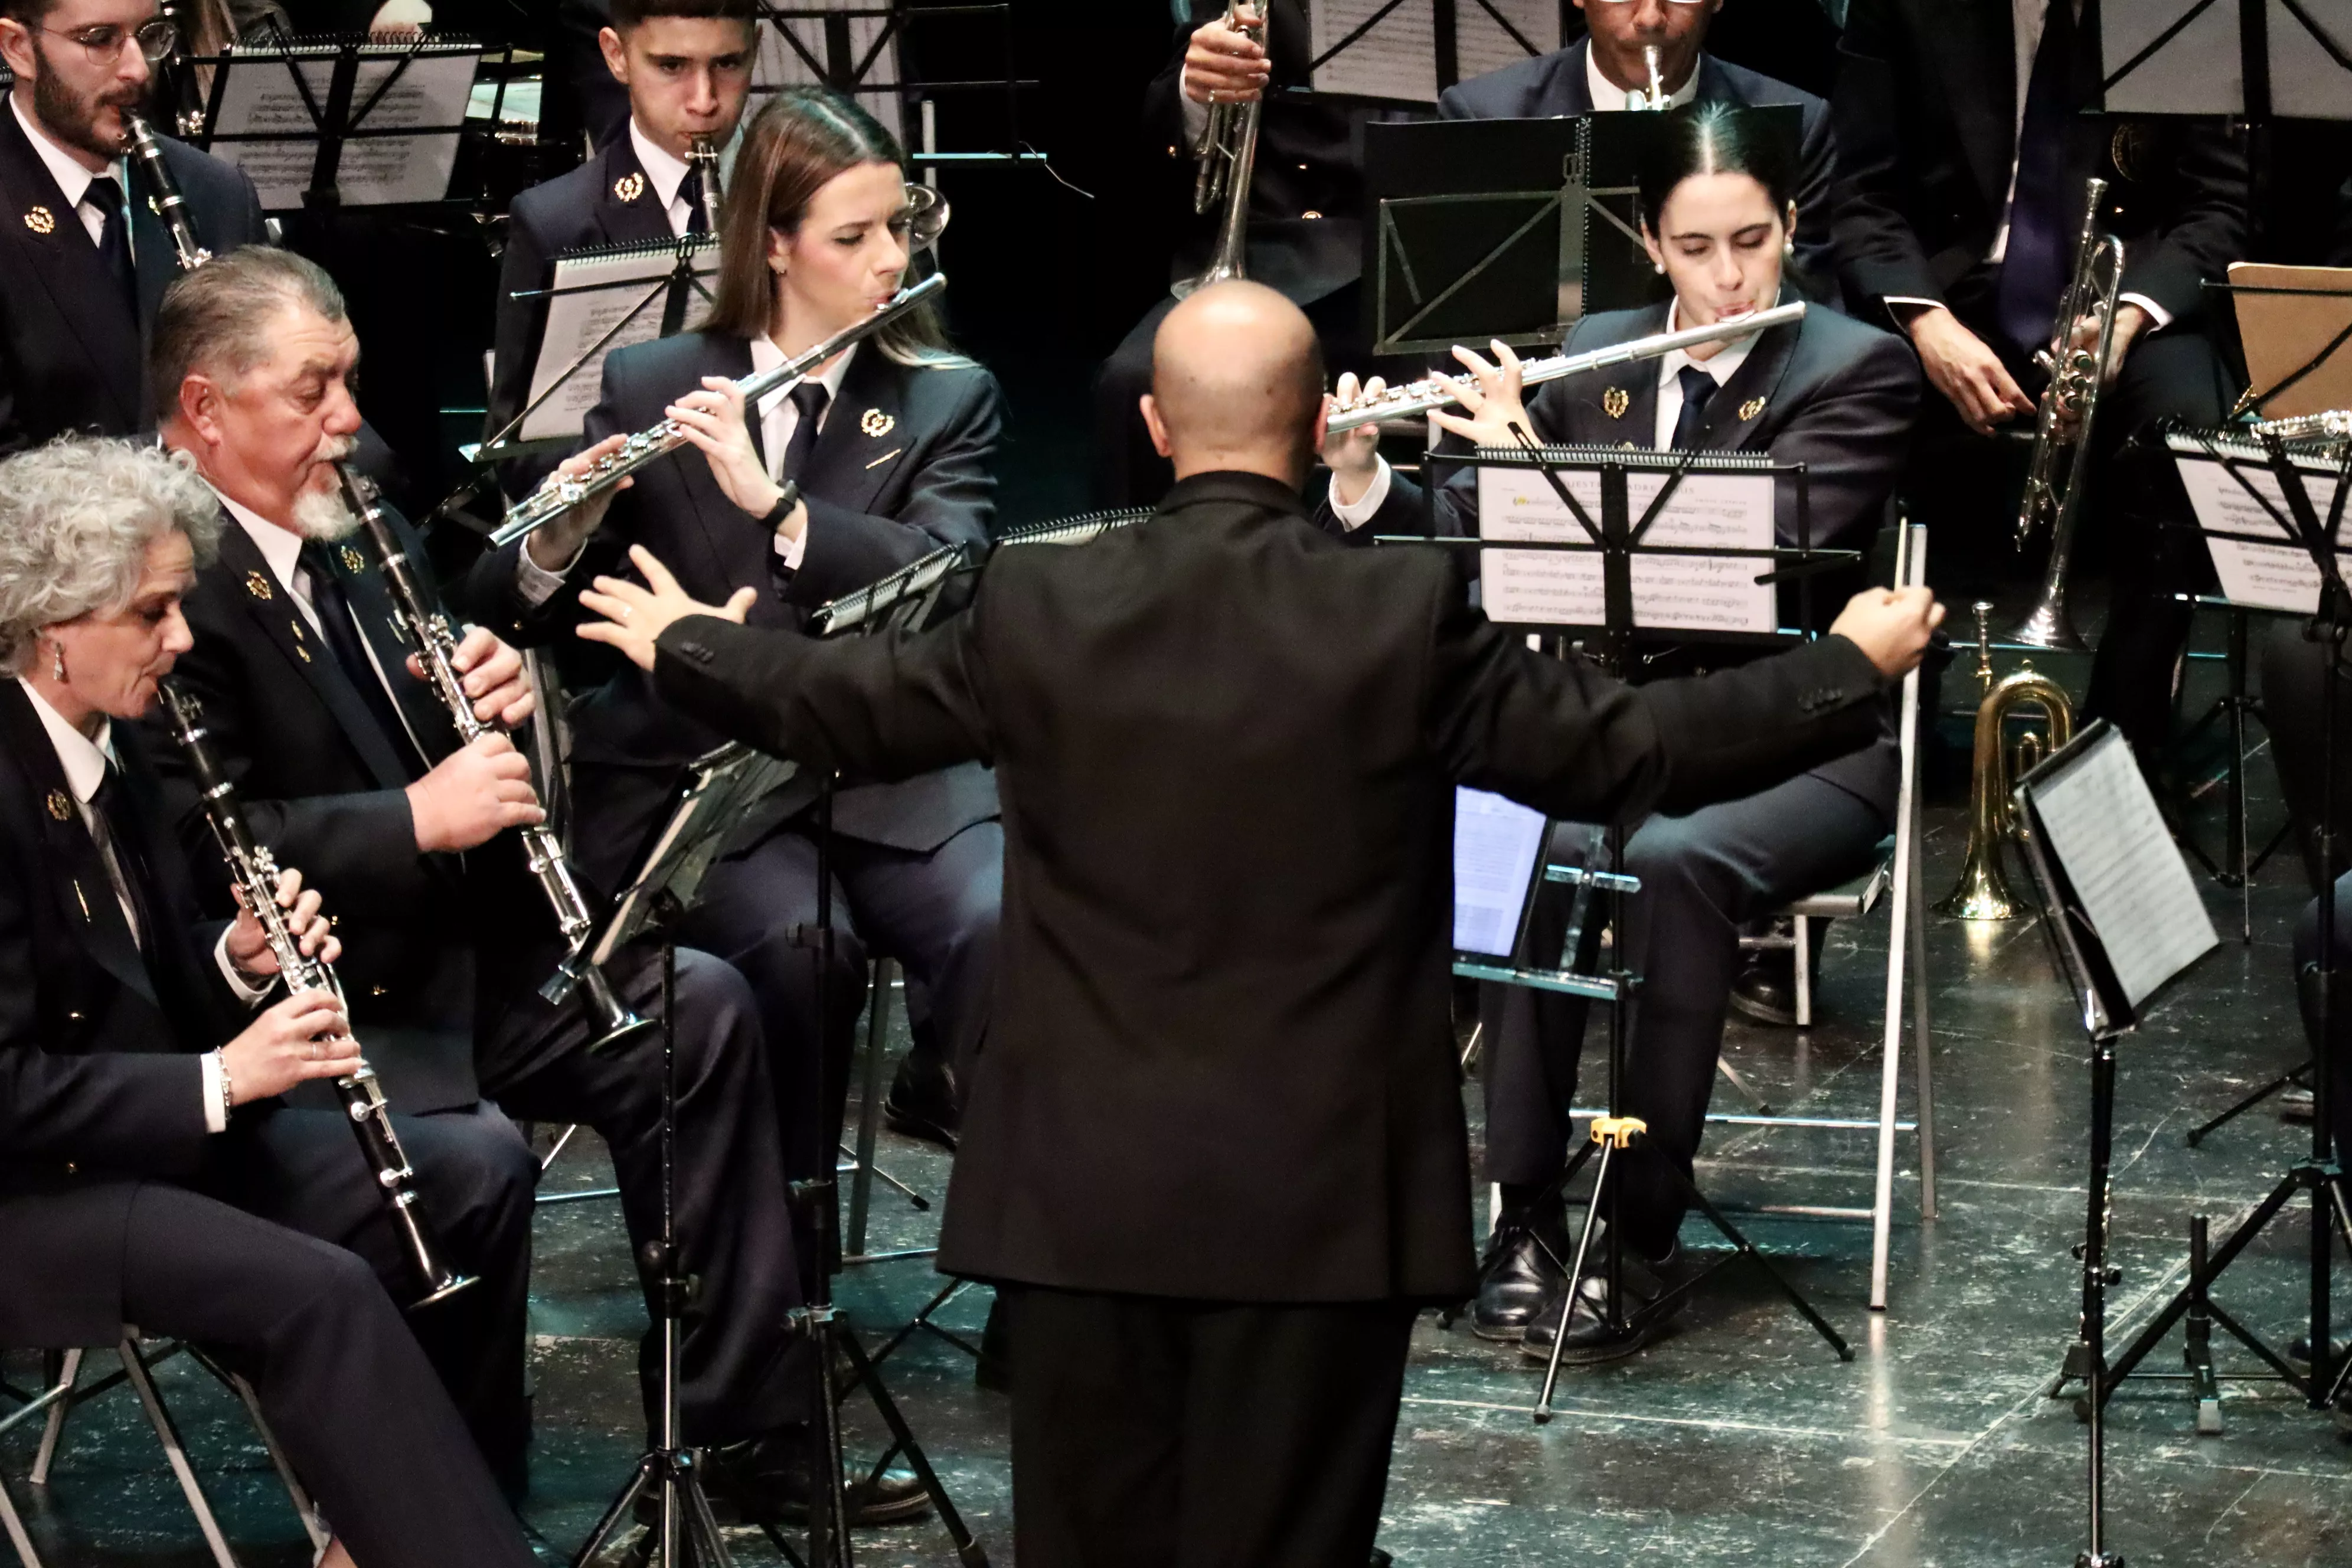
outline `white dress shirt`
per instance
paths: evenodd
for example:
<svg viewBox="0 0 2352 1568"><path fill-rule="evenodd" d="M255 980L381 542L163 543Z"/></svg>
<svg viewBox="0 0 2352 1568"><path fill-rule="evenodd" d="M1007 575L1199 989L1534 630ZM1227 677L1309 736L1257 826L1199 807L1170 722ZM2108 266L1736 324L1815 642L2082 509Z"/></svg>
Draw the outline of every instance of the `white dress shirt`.
<svg viewBox="0 0 2352 1568"><path fill-rule="evenodd" d="M668 153L646 136L632 116L627 128L631 144L654 195L661 202L674 236L684 236L691 219L691 204L679 193L691 167L682 159ZM740 121L735 133L719 150L720 176L722 188L730 177L733 162L741 139L742 128Z"/></svg>
<svg viewBox="0 0 2352 1568"><path fill-rule="evenodd" d="M10 108L34 150L45 164L95 246L101 241L105 212L84 199L92 183L100 176L89 171L50 138L19 104L16 91L9 92ZM127 202L131 189L127 159L117 159L105 177L113 178L125 195L126 243L132 243Z"/></svg>
<svg viewBox="0 0 2352 1568"><path fill-rule="evenodd" d="M109 767L115 764L109 721L102 721L96 739L84 735L48 705L31 683L19 676L18 684L29 699L55 750L85 827L100 848L121 911L135 942L144 942L133 902L98 817L93 801ZM223 1100L220 1055L216 1050L201 1056L203 1108L208 1132L226 1131L226 1112ZM215 947L215 961L232 991L250 1007L267 997L269 988L252 986L236 968L227 952L226 930Z"/></svg>

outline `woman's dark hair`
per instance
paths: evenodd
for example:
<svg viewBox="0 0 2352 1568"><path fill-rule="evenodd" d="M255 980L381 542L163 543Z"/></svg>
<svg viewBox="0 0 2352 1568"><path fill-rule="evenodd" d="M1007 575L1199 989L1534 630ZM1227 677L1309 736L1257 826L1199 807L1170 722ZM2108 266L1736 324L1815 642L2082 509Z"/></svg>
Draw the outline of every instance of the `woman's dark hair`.
<svg viewBox="0 0 2352 1568"><path fill-rule="evenodd" d="M816 193L837 175L865 163L887 163L905 171L905 157L898 142L866 110L830 88L803 85L775 93L751 121L735 163L733 184L723 204L719 287L707 330L751 339L767 332L774 309L775 280L767 260L771 231L796 234ZM929 301L877 332L873 342L887 357L909 364L961 363L950 347L936 311Z"/></svg>
<svg viewBox="0 0 2352 1568"><path fill-rule="evenodd" d="M1686 178L1709 174L1744 174L1757 181L1769 195L1776 216L1784 218L1795 195L1795 172L1792 152L1785 137L1778 134L1769 113L1719 103L1688 103L1664 115L1638 163L1637 183L1643 226L1655 236L1658 216L1674 190Z"/></svg>

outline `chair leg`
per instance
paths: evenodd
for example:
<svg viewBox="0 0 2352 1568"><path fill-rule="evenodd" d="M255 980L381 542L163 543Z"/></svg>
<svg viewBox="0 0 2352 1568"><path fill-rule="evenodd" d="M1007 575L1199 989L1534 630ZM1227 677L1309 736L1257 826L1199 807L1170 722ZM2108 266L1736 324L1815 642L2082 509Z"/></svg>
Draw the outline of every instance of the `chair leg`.
<svg viewBox="0 0 2352 1568"><path fill-rule="evenodd" d="M315 1558L323 1553L332 1538L261 1411L255 1390L243 1375L230 1371L194 1346L184 1346L197 1363L238 1397L260 1439L312 1546Z"/></svg>
<svg viewBox="0 0 2352 1568"><path fill-rule="evenodd" d="M74 1402L71 1391L77 1383L85 1351L77 1348L65 1351L57 1383L68 1390L67 1395L51 1405L45 1422L43 1434L29 1477L32 1485L46 1485L61 1436L65 1422Z"/></svg>
<svg viewBox="0 0 2352 1568"><path fill-rule="evenodd" d="M4 1482L0 1482L0 1530L4 1530L16 1552L22 1568L44 1568Z"/></svg>
<svg viewBox="0 0 2352 1568"><path fill-rule="evenodd" d="M1916 1072L1916 1117L1921 1177L1921 1218L1927 1221L1937 1218L1937 1169L1932 1075L1930 1008L1923 886L1915 877L1913 884L1913 927L1916 934L1910 956Z"/></svg>
<svg viewBox="0 0 2352 1568"><path fill-rule="evenodd" d="M1793 917L1795 1005L1797 1026L1809 1029L1812 1026L1811 949L1810 939L1810 917L1799 914Z"/></svg>
<svg viewBox="0 0 2352 1568"><path fill-rule="evenodd" d="M126 1338L117 1346L126 1377L137 1394L218 1568L238 1568L237 1561L230 1549L197 1479L176 1427L161 1399L135 1342Z"/></svg>
<svg viewBox="0 0 2352 1568"><path fill-rule="evenodd" d="M893 962L886 957L876 959L862 1071L863 1089L847 1226L847 1254L857 1257L866 1254L876 1151L883 1090L882 1071Z"/></svg>

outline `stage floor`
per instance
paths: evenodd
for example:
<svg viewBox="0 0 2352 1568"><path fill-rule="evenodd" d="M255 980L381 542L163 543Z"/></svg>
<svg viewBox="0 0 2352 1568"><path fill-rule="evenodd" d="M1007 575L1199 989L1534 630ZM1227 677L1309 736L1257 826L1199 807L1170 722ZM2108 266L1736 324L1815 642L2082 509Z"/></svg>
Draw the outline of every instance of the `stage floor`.
<svg viewBox="0 0 2352 1568"><path fill-rule="evenodd" d="M1748 1269L1733 1268L1702 1289L1669 1335L1634 1361L1564 1375L1554 1423L1531 1425L1538 1366L1425 1317L1418 1331L1381 1542L1406 1568L1676 1561L1685 1564L2054 1566L2082 1547L2084 1432L2068 1404L2043 1397L2076 1316L2087 1091L2084 1045L2032 924L1973 928L1930 917L1940 1216L1920 1224L1916 1146L1900 1149L1891 1310L1869 1313L1867 1225L1760 1217L1744 1222L1857 1349L1844 1365ZM2189 1151L2184 1131L2303 1058L2288 979L2287 929L2303 899L2301 868L2274 858L2254 886L2252 943L2237 942L2237 895L2202 880L2225 942L2121 1052L2112 1343L2121 1343L2183 1279L2189 1215L2227 1227L2307 1143L2265 1107ZM2110 1427L2110 1545L2135 1563L2300 1565L2352 1561L2352 1448L2275 1383L2224 1384L2225 1436L2199 1438L2183 1384L2148 1380L2118 1394ZM537 1444L529 1519L555 1555L569 1556L625 1475L641 1437L634 1368L642 1313L610 1201L542 1209L534 1313ZM32 1434L0 1436L0 1471L52 1563L196 1564L208 1561L134 1405L116 1393L80 1414L49 1488L26 1487ZM1780 1110L1874 1114L1885 922L1881 916L1833 930L1822 979L1822 1024L1805 1035L1733 1026L1728 1059ZM887 1361L887 1375L992 1562L1013 1559L1005 1400L972 1387L971 1359L942 1338L919 1334ZM305 1560L289 1511L236 1408L192 1369L174 1363L162 1379L244 1562L292 1564ZM1727 1205L1866 1203L1871 1151L1865 1135L1718 1127L1708 1135L1701 1179ZM2298 1331L2308 1221L2298 1208L2229 1276L2220 1300L2280 1344ZM908 1320L940 1285L916 1259L851 1270L841 1296L869 1347ZM861 1562L895 1567L954 1561L934 1521L860 1536ZM1956 876L1962 831L1956 796L1930 810L1927 891L1938 898ZM875 1249L927 1246L937 1221L884 1190L876 1196ZM948 1173L945 1156L886 1133L887 1167L936 1199ZM589 1141L557 1165L551 1189L604 1185L602 1154ZM971 1289L947 1305L940 1322L976 1340L987 1294ZM2258 840L2278 821L2268 761L2252 766ZM779 1561L755 1533L736 1538L745 1561ZM2256 1371L2253 1357L2222 1342L2224 1373ZM853 1407L852 1430L870 1453L879 1423ZM2178 1371L2178 1331L2146 1363ZM36 1370L17 1354L6 1365L20 1387ZM1722 1085L1716 1109L1743 1110Z"/></svg>

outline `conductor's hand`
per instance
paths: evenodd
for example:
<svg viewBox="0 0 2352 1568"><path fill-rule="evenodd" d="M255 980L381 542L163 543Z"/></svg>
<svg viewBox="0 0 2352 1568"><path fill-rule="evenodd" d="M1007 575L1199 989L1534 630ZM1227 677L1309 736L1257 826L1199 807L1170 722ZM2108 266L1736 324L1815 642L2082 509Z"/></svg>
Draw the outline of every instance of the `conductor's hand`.
<svg viewBox="0 0 2352 1568"><path fill-rule="evenodd" d="M535 825L545 819L531 784L529 763L503 734L485 734L447 757L406 789L419 852L462 852L475 848L508 828Z"/></svg>
<svg viewBox="0 0 2352 1568"><path fill-rule="evenodd" d="M341 958L341 944L321 910L322 899L318 889L304 889L299 869L289 868L278 874L277 901L303 953L331 964ZM241 886L234 889L240 911L226 935L226 949L232 963L241 975L258 983L277 976L280 968Z"/></svg>
<svg viewBox="0 0 2352 1568"><path fill-rule="evenodd" d="M478 721L486 724L513 728L527 721L536 709L535 692L520 654L485 627L474 626L454 649L451 660ZM424 679L424 669L418 656L411 655L406 664L411 674Z"/></svg>
<svg viewBox="0 0 2352 1568"><path fill-rule="evenodd" d="M613 646L644 670L654 668L658 637L677 619L705 615L742 624L757 595L751 587L737 588L722 607L700 603L686 593L658 559L642 546L631 546L630 558L646 579L646 586L614 577L597 576L593 588L580 595L582 605L603 620L583 622L575 628L580 637Z"/></svg>
<svg viewBox="0 0 2352 1568"><path fill-rule="evenodd" d="M1341 504L1352 504L1360 500L1378 474L1378 425L1370 424L1326 437L1321 451L1322 458L1333 473L1333 496ZM1380 398L1386 390L1383 379L1376 376L1360 384L1354 373L1342 373L1332 395L1332 411L1336 414Z"/></svg>
<svg viewBox="0 0 2352 1568"><path fill-rule="evenodd" d="M1514 430L1532 434L1524 405L1521 362L1510 347L1496 340L1490 345L1496 357L1492 363L1469 349L1457 345L1453 351L1456 359L1470 371L1470 377L1433 376L1453 392L1462 412L1433 411L1428 417L1434 426L1481 447L1514 447L1520 443Z"/></svg>
<svg viewBox="0 0 2352 1568"><path fill-rule="evenodd" d="M1198 103L1255 101L1271 77L1265 50L1222 16L1192 31L1181 77L1185 95ZM1261 17L1263 0L1259 4L1239 7L1240 21L1255 26Z"/></svg>
<svg viewBox="0 0 2352 1568"><path fill-rule="evenodd" d="M350 1034L347 1020L336 1000L326 992L306 989L271 1006L220 1050L221 1065L228 1076L231 1099L236 1105L277 1096L307 1080L341 1077L350 1072L361 1056L359 1047Z"/></svg>
<svg viewBox="0 0 2352 1568"><path fill-rule="evenodd" d="M1913 587L1897 590L1868 589L1852 598L1829 630L1844 637L1860 647L1885 679L1894 679L1907 673L1918 665L1934 630L1942 621L1946 611L1927 587Z"/></svg>
<svg viewBox="0 0 2352 1568"><path fill-rule="evenodd" d="M549 573L566 571L605 516L614 496L635 482L625 478L615 487L570 509L530 535L524 546L532 563ZM620 449L629 437L616 434L568 458L540 487L542 492L562 482L583 478L600 459Z"/></svg>

